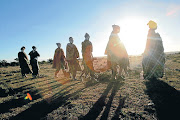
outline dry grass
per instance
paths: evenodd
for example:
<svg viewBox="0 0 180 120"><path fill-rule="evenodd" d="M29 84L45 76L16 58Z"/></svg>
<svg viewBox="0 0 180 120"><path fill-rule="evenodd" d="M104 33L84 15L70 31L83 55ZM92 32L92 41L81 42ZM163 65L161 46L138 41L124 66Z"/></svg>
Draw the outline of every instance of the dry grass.
<svg viewBox="0 0 180 120"><path fill-rule="evenodd" d="M109 119L107 120L114 119L146 119L150 120L155 119L162 119L163 106L170 106L176 108L175 103L180 103L176 100L179 100L179 92L176 91L180 89L180 83L179 79L180 75L180 71L177 70L180 68L179 60L180 62L180 54L175 54L173 55L168 55L166 63L166 76L160 80L150 81L140 79L140 72L142 71L141 62L142 56L131 56L130 59L131 67L130 65L129 76L124 79L120 78L116 82L112 82L110 78L110 71L104 73L100 73L98 79L100 82L89 81L91 80L85 78L85 82L83 82L79 79L76 81L72 81L67 78L63 78L62 72L59 74L60 78L56 79L54 77L54 72L55 70L51 68L51 64L43 64L40 66L41 70L40 73L41 77L36 79L32 79L30 74L28 78L22 79L20 74L19 67L0 68L0 87L9 91L3 91L9 94L6 94L0 98L0 119L15 119L19 120L32 119L55 119L59 120L64 119L72 120L81 119ZM97 58L94 62L95 69L103 68L106 64L106 58ZM26 93L30 93L33 99L32 101L24 100ZM172 111L168 111L170 116L173 118L173 112L176 117L176 112ZM163 94L166 92L170 92L172 96L167 96L170 94ZM154 103L154 105L147 105L150 103ZM77 77L79 77L80 73L79 71ZM1 90L0 93L4 93ZM164 116L167 117L168 114Z"/></svg>

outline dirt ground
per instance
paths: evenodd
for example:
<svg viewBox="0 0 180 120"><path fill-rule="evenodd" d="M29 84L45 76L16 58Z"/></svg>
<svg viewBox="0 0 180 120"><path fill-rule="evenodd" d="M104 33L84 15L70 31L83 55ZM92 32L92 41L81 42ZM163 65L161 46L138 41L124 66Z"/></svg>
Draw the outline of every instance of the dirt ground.
<svg viewBox="0 0 180 120"><path fill-rule="evenodd" d="M78 78L82 72L78 72L77 76L77 80L73 81L69 78L64 78L63 74L59 72L59 78L54 78L54 73L55 71L50 63L40 64L40 77L33 80L31 74L26 78L21 77L19 65L16 67L0 68L0 119L25 120L63 120L78 120L76 119L85 120L116 120L120 119L125 120L137 120L135 119L144 120L154 120L158 119L163 120L174 120L179 119L180 97L180 54L171 54L166 57L165 75L162 79L154 80L144 80L142 77L142 68L141 64L142 58L141 56L130 56L130 63L129 76L125 76L125 78L119 78L114 83L111 79L111 71L101 73L97 73L99 83L86 77L82 80ZM95 69L103 68L106 64L106 57L97 58L94 62ZM29 92L33 99L32 101L23 99Z"/></svg>

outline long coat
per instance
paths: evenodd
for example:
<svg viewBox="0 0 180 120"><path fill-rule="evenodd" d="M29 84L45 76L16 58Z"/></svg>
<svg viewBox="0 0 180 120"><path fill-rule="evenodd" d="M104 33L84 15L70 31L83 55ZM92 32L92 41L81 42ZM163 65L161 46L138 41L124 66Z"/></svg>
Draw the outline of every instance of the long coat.
<svg viewBox="0 0 180 120"><path fill-rule="evenodd" d="M72 68L74 71L81 71L80 64L79 66L79 61L76 59L79 58L79 53L77 48L74 44L68 43L66 47L66 59L68 62L68 64L71 72Z"/></svg>
<svg viewBox="0 0 180 120"><path fill-rule="evenodd" d="M150 29L148 33L146 46L143 56L142 66L143 66L144 75L145 79L147 76L147 78L156 77L156 78L163 77L164 71L165 57L163 43L161 38L159 34L160 33L155 33L155 31L151 29Z"/></svg>
<svg viewBox="0 0 180 120"><path fill-rule="evenodd" d="M85 62L90 61L94 60L93 59L93 55L92 54L93 50L92 43L88 40L86 40L82 42L82 53L83 59Z"/></svg>
<svg viewBox="0 0 180 120"><path fill-rule="evenodd" d="M91 41L87 40L84 40L82 43L82 53L83 59L84 71L89 72L95 71L93 65L93 57L92 53L93 51L93 47Z"/></svg>
<svg viewBox="0 0 180 120"><path fill-rule="evenodd" d="M59 48L58 47L55 51L54 55L53 64L52 68L54 68L58 70L63 69L64 69L65 65L65 57L63 49Z"/></svg>
<svg viewBox="0 0 180 120"><path fill-rule="evenodd" d="M32 67L33 75L37 75L39 72L39 67L37 57L41 56L40 55L37 51L32 51L29 53L30 57L30 63Z"/></svg>
<svg viewBox="0 0 180 120"><path fill-rule="evenodd" d="M23 74L27 74L31 73L31 72L28 62L28 58L25 52L19 52L18 55L18 57L20 65L21 70Z"/></svg>
<svg viewBox="0 0 180 120"><path fill-rule="evenodd" d="M114 64L122 66L120 67L125 67L129 66L129 61L128 54L124 45L120 40L118 35L113 33L112 32L109 38L109 41L106 48L105 53L107 56L108 62L110 62L109 66L110 65L113 65Z"/></svg>

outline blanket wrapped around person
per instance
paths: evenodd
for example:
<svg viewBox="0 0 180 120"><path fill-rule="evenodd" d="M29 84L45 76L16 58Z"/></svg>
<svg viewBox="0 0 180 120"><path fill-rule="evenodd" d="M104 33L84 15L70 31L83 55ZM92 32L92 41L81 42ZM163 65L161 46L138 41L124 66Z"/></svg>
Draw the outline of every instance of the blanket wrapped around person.
<svg viewBox="0 0 180 120"><path fill-rule="evenodd" d="M162 78L164 73L165 56L164 51L163 43L161 38L159 34L155 32L155 29L149 29L149 31L148 33L146 46L143 56L142 64L144 73L143 74L143 75L145 79L158 78Z"/></svg>

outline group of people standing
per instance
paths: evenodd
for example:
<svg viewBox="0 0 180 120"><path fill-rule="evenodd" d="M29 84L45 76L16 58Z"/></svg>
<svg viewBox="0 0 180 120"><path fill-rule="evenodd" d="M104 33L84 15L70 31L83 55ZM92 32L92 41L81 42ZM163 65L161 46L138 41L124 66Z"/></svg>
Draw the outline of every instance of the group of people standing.
<svg viewBox="0 0 180 120"><path fill-rule="evenodd" d="M93 54L92 56L93 49L91 41L89 40L90 38L90 36L87 32L84 37L85 37L85 39L82 43L82 56L83 58L82 63L84 67L84 68L83 72L81 69L78 58L79 58L79 52L76 46L76 45L73 44L74 41L72 37L69 37L69 42L66 47L66 57L65 57L63 49L61 47L61 43L56 43L58 47L55 51L53 62L53 68L55 68L56 69L55 76L57 79L59 71L62 69L64 76L68 77L68 76L72 75L71 76L74 81L76 79L76 75L77 71L81 71L82 71L82 72L81 76L84 74L87 76L89 73L91 78L94 78L94 73L95 71L93 65ZM69 67L69 72L66 72L65 69L68 69Z"/></svg>
<svg viewBox="0 0 180 120"><path fill-rule="evenodd" d="M90 40L90 36L87 32L84 37L85 37L85 39L82 43L82 58L83 56L82 64L84 67L83 71L79 64L79 52L77 48L73 43L73 38L69 36L69 42L66 47L66 57L63 50L61 47L61 43L56 43L58 47L55 51L53 62L53 66L52 67L56 69L55 73L55 77L58 77L58 74L60 70L62 70L64 74L65 77L69 77L71 74L71 78L74 80L76 79L76 75L77 71L82 71L80 78L84 74L86 75L84 76L90 75L90 77L96 80L95 73L98 72L94 69L93 65L93 61L94 59L92 54L93 50L93 48L92 44ZM165 57L163 45L162 40L159 34L154 31L157 29L157 24L153 21L149 21L148 26L149 24L149 29L145 51L144 50L142 63L144 74L144 78L147 79L163 77L164 71ZM117 25L112 25L113 30L109 38L109 40L107 46L105 50L105 55L107 55L107 64L101 73L109 69L113 70L112 71L112 79L116 79L120 76L121 77L123 69L126 74L129 66L129 59L127 51L124 45L117 34L120 32L120 27ZM25 74L31 72L31 71L28 66L27 62L28 58L24 52L25 46L20 49L22 50L18 55L20 62L20 64L22 76L25 76ZM40 56L35 47L33 45L33 50L29 53L30 57L30 63L32 67L33 72L33 76L37 76L39 68L38 66L37 57ZM69 69L68 73L67 69Z"/></svg>
<svg viewBox="0 0 180 120"><path fill-rule="evenodd" d="M35 78L39 75L39 68L38 61L38 57L40 57L40 54L35 50L38 49L34 46L32 46L32 48L33 50L29 53L30 57L30 64L32 68L32 70L31 70L29 65L28 62L28 57L24 51L25 49L24 45L21 49L21 50L18 54L19 64L20 62L21 73L23 78L28 76L25 75L28 74L32 73L32 77Z"/></svg>

